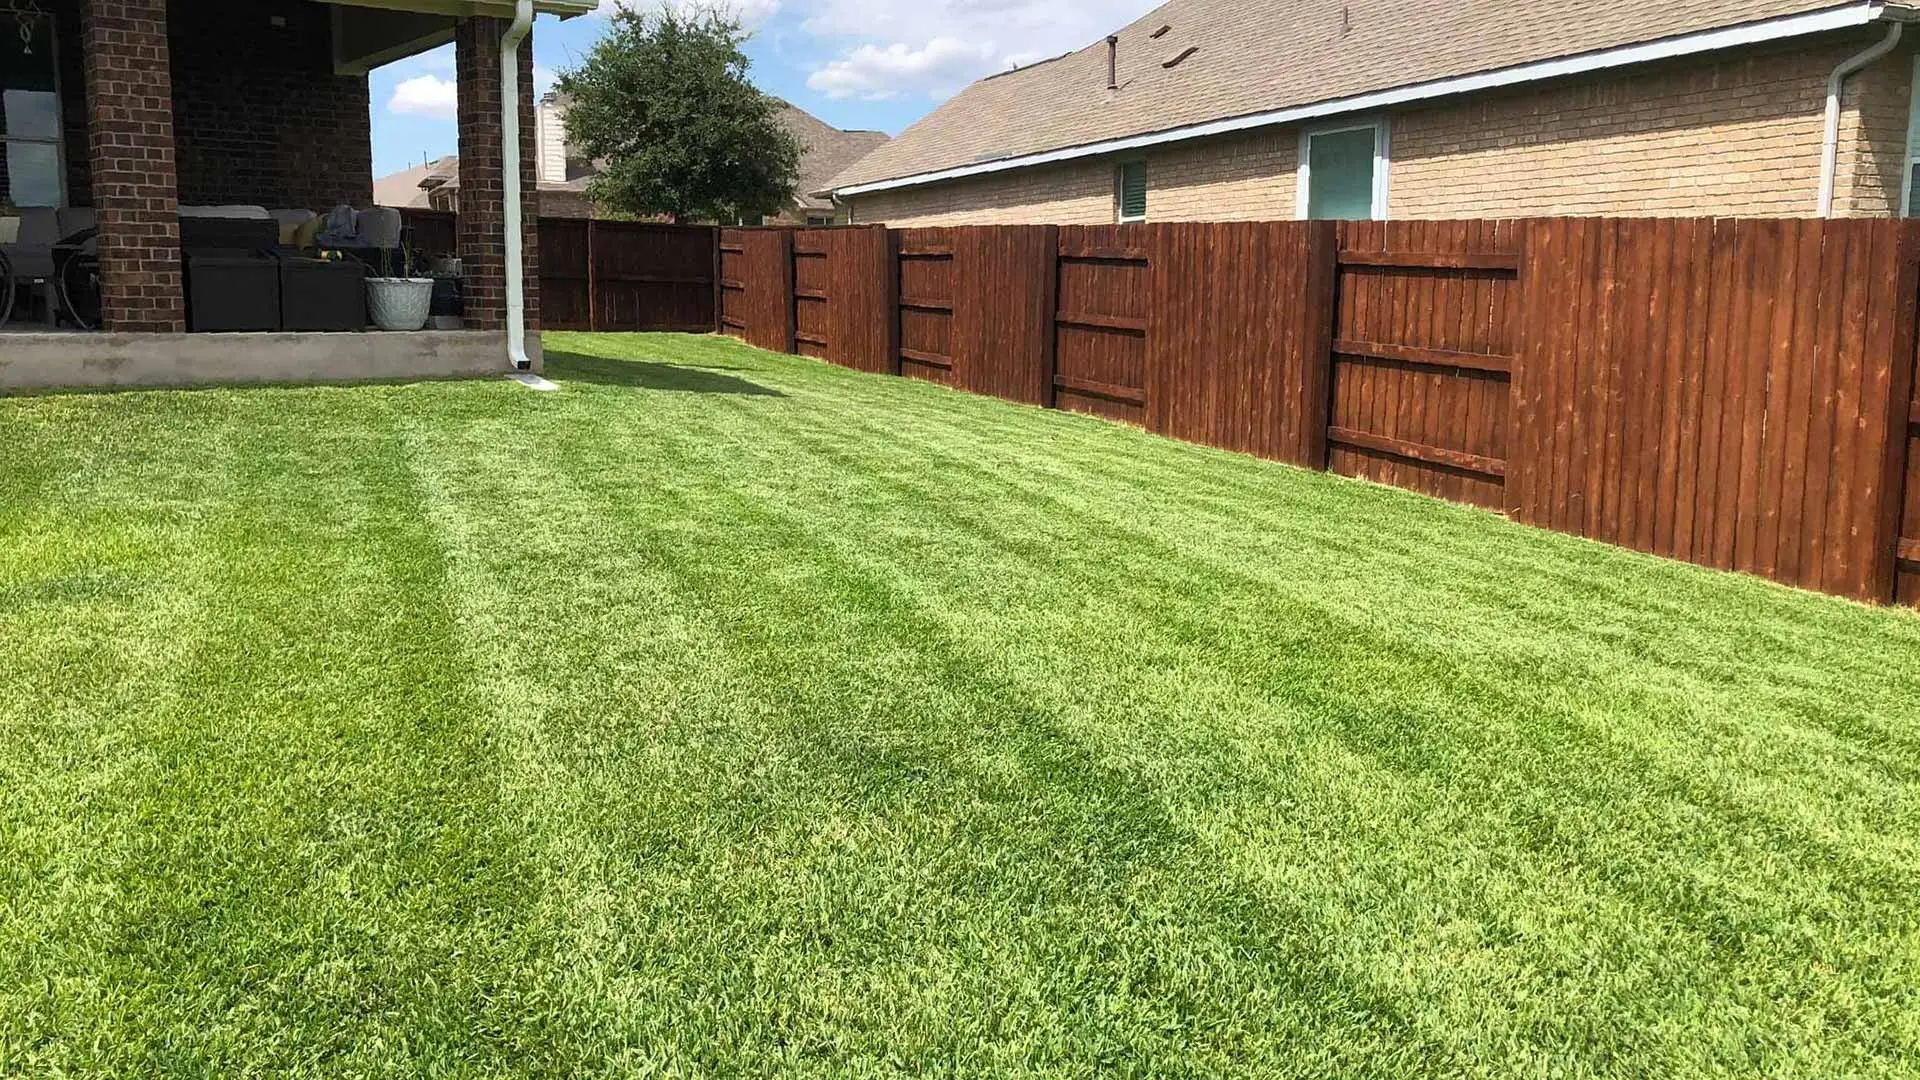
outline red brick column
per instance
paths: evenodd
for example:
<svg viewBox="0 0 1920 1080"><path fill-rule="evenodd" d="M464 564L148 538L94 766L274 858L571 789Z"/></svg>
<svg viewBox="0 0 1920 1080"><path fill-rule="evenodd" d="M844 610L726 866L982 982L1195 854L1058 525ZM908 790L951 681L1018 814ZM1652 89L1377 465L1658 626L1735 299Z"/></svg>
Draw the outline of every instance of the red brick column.
<svg viewBox="0 0 1920 1080"><path fill-rule="evenodd" d="M103 329L146 332L181 332L186 328L177 213L176 172L166 0L83 0L81 13L93 202L98 214Z"/></svg>
<svg viewBox="0 0 1920 1080"><path fill-rule="evenodd" d="M461 19L456 31L457 101L459 155L458 248L464 267L465 325L477 329L501 329L505 326L503 156L499 63L500 43L509 21L488 16ZM521 173L525 288L528 331L539 329L537 155L534 122L533 61L531 34L519 49Z"/></svg>

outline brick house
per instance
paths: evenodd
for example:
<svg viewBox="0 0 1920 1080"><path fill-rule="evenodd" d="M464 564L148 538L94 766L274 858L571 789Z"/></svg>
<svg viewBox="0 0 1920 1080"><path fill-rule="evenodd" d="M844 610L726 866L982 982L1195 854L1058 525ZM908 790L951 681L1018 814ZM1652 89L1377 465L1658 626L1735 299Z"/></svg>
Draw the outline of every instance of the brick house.
<svg viewBox="0 0 1920 1080"><path fill-rule="evenodd" d="M468 203L458 223L469 330L502 342L508 337L507 262L502 43L518 20L539 12L570 16L592 10L593 0L17 0L0 17L0 82L9 122L1 130L0 198L17 207L90 208L97 223L102 334L33 342L30 335L0 336L0 385L22 385L21 358L36 349L37 364L56 364L59 347L90 360L163 357L186 328L178 208L238 205L323 211L338 205L373 206L368 69L452 41L458 58L460 168ZM517 52L522 183L531 195L534 159L530 31ZM525 327L537 334L536 208L529 196L523 214ZM197 355L243 347L208 335L192 339ZM390 351L407 349L406 335L369 335ZM326 345L365 354L372 342ZM241 366L248 361L236 352L221 362Z"/></svg>
<svg viewBox="0 0 1920 1080"><path fill-rule="evenodd" d="M1076 52L979 81L823 187L851 208L853 220L905 226L1295 218L1424 218L1553 215L1896 215L1920 208L1907 181L1920 154L1910 130L1918 29L1902 32L1916 10L1876 0L1621 0L1598 4L1550 4L1534 0L1173 0L1103 40Z"/></svg>
<svg viewBox="0 0 1920 1080"><path fill-rule="evenodd" d="M798 139L802 150L798 173L798 189L792 201L779 212L764 219L763 224L830 225L847 223L845 211L826 196L813 194L854 161L889 139L883 132L837 129L784 100L777 100L779 122ZM536 112L536 137L539 150L538 183L544 217L586 218L602 216L586 193L596 167L567 144L565 126L568 99L551 92L540 100ZM449 156L378 179L374 184L379 205L447 210L458 209L458 158Z"/></svg>

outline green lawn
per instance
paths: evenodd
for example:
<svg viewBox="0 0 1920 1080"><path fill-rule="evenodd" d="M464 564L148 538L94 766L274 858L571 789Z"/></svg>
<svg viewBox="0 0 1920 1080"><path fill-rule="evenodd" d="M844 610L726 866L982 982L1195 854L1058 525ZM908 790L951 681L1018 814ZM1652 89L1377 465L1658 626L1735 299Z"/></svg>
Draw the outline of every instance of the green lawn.
<svg viewBox="0 0 1920 1080"><path fill-rule="evenodd" d="M0 400L0 1075L170 1077L1050 1076L1911 1076L1920 1073L1920 619L1638 556L1400 492L1162 440L1135 430L691 337L553 336L555 395L500 382L39 396Z"/></svg>

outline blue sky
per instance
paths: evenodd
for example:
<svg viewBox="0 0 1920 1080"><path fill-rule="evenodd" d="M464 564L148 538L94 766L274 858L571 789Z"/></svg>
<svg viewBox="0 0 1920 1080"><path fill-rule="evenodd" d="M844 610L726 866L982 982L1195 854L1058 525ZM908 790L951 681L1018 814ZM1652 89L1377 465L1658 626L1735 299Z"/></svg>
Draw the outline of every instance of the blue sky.
<svg viewBox="0 0 1920 1080"><path fill-rule="evenodd" d="M752 78L762 89L789 100L837 127L879 129L895 134L977 77L1084 46L1157 6L1153 0L732 0L734 10L754 29ZM455 150L453 56L451 46L377 69L371 78L374 172L379 177ZM544 93L555 72L578 61L605 28L605 19L592 15L563 23L543 16L535 28L536 84ZM656 4L661 0L616 0L629 5Z"/></svg>

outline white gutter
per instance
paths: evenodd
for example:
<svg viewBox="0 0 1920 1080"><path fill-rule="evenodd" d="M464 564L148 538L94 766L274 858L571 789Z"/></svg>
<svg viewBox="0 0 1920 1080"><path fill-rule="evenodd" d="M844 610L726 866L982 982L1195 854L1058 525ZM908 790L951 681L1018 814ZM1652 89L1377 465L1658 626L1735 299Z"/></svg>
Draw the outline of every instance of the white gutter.
<svg viewBox="0 0 1920 1080"><path fill-rule="evenodd" d="M1835 193L1842 96L1845 79L1892 51L1901 40L1904 23L1896 21L1890 24L1885 36L1877 43L1843 61L1831 72L1827 85L1817 216L1824 218L1832 217Z"/></svg>
<svg viewBox="0 0 1920 1080"><path fill-rule="evenodd" d="M526 317L525 313L521 176L519 47L531 30L534 16L534 0L516 0L514 19L503 35L501 45L502 147L502 180L505 238L505 265L507 357L513 371L531 370L532 362L526 352Z"/></svg>
<svg viewBox="0 0 1920 1080"><path fill-rule="evenodd" d="M1100 156L1221 134L1378 109L1415 102L1821 33L1866 25L1882 17L1887 5L1881 0L1859 0L1833 8L1502 69L1160 131L836 188L831 194L841 198L1072 160Z"/></svg>

